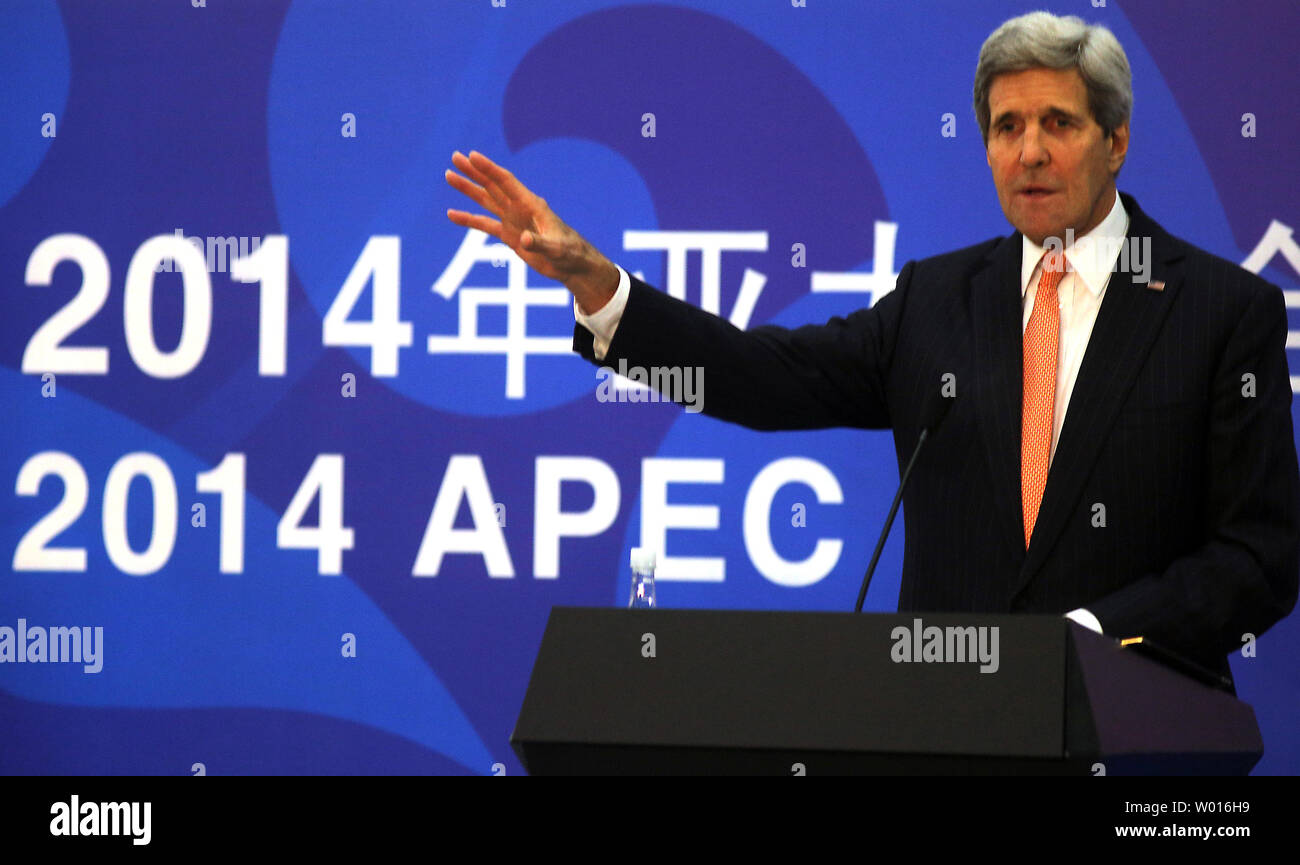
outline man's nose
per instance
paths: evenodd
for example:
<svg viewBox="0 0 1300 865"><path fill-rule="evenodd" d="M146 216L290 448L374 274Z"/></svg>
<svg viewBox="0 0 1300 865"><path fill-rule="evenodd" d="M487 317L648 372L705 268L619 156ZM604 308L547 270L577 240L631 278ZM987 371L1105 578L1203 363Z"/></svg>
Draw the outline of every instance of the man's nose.
<svg viewBox="0 0 1300 865"><path fill-rule="evenodd" d="M1050 157L1041 137L1040 131L1036 125L1028 125L1022 138L1022 147L1020 160L1021 164L1027 167L1035 167L1045 164Z"/></svg>

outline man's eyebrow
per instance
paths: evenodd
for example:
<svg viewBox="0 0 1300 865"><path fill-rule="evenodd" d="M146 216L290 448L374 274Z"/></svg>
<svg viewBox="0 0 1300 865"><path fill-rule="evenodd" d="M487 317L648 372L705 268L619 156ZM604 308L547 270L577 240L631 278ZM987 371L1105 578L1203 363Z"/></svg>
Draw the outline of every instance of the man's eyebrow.
<svg viewBox="0 0 1300 865"><path fill-rule="evenodd" d="M1058 106L1048 106L1043 112L1041 116L1045 117L1058 116L1078 120L1082 119L1083 116L1068 109ZM1008 110L1003 112L991 121L991 126L995 127L1007 120L1018 119L1022 113L1012 110Z"/></svg>
<svg viewBox="0 0 1300 865"><path fill-rule="evenodd" d="M1056 106L1049 106L1045 112L1045 116L1062 116L1074 119L1079 119L1083 116L1068 109Z"/></svg>

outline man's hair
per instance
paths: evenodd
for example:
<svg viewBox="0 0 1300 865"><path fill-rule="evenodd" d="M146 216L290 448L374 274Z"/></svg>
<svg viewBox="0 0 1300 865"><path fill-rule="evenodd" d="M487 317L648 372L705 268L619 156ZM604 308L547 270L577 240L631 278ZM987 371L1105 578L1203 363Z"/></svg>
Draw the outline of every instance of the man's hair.
<svg viewBox="0 0 1300 865"><path fill-rule="evenodd" d="M991 34L981 48L974 83L974 108L984 142L987 147L990 124L989 94L993 80L1000 75L1034 68L1077 69L1086 87L1090 112L1107 136L1116 128L1129 120L1132 108L1131 70L1126 55L1114 35L1103 26L1087 24L1077 16L1059 17L1042 10L1007 20Z"/></svg>

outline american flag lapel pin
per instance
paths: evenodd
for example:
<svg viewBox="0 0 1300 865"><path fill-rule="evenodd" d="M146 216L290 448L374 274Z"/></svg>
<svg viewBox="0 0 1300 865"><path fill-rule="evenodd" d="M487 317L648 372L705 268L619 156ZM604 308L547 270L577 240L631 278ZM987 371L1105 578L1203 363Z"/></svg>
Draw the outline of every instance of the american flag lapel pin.
<svg viewBox="0 0 1300 865"><path fill-rule="evenodd" d="M1165 282L1160 280L1153 280L1147 283L1147 289L1154 291L1163 291L1165 287Z"/></svg>

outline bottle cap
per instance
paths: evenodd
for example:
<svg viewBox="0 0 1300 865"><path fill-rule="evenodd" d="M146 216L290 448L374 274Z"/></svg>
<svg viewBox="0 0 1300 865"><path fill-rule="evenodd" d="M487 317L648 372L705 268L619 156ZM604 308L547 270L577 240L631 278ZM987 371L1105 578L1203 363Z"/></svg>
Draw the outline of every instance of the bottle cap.
<svg viewBox="0 0 1300 865"><path fill-rule="evenodd" d="M647 571L653 571L656 566L656 555L653 549L638 547L631 550L630 562L631 566L634 570Z"/></svg>

